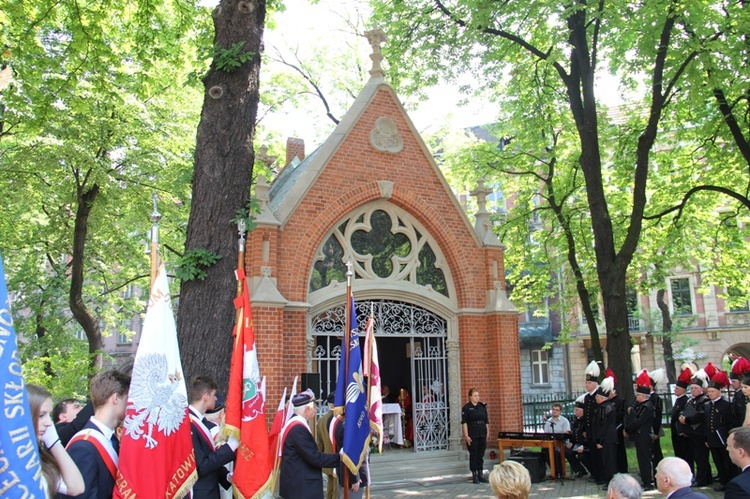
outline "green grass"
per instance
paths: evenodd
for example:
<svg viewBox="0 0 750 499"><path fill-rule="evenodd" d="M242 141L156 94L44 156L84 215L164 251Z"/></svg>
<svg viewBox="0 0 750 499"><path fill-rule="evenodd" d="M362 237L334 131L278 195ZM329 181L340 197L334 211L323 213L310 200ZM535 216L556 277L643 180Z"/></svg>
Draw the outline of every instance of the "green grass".
<svg viewBox="0 0 750 499"><path fill-rule="evenodd" d="M631 474L638 474L638 465L636 455L636 450L634 444L628 439L626 439L626 452L628 463L628 469ZM673 457L674 455L671 439L671 429L665 426L664 431L665 435L660 438L661 447L664 457Z"/></svg>

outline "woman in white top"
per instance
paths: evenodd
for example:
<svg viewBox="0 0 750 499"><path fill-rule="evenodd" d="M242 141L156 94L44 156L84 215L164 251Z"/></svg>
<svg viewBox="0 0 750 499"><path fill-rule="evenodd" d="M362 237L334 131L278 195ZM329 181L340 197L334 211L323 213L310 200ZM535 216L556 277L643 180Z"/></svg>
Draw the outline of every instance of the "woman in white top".
<svg viewBox="0 0 750 499"><path fill-rule="evenodd" d="M73 496L81 494L85 491L85 483L79 470L61 443L51 417L53 403L50 393L43 387L27 383L26 387L29 399L33 425L36 429L42 470L46 485L48 498L52 498L58 492Z"/></svg>

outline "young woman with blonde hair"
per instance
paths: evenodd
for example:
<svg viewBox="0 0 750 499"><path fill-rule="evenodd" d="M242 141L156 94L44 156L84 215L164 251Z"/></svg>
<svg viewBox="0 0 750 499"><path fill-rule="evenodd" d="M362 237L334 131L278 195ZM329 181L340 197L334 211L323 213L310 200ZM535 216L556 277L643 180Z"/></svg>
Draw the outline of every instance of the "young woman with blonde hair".
<svg viewBox="0 0 750 499"><path fill-rule="evenodd" d="M73 496L81 494L85 491L85 483L79 470L61 443L51 417L53 403L50 393L43 387L27 383L26 388L29 400L33 426L36 430L42 471L47 487L47 497L52 498L58 492Z"/></svg>

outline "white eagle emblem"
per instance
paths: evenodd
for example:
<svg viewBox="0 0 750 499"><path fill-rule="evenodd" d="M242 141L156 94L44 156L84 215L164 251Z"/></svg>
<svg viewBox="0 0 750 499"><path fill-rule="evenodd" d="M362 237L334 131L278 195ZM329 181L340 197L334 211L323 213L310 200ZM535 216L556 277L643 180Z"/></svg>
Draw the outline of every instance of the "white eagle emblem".
<svg viewBox="0 0 750 499"><path fill-rule="evenodd" d="M182 376L180 372L168 373L168 364L166 355L158 353L149 353L138 359L135 365L129 392L128 411L123 423L124 432L136 440L143 436L147 448L152 449L156 447L158 443L153 437L154 426L167 437L179 428L186 415L187 397L177 390L182 382ZM147 431L144 430L144 424L148 425Z"/></svg>

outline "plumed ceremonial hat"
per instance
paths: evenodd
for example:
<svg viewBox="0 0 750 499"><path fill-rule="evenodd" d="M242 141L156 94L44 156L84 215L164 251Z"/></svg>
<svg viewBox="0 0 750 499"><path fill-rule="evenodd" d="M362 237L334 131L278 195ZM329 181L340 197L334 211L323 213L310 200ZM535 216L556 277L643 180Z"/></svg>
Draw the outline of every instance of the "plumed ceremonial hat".
<svg viewBox="0 0 750 499"><path fill-rule="evenodd" d="M648 371L643 369L636 379L636 392L643 394L650 395L652 389L651 380Z"/></svg>
<svg viewBox="0 0 750 499"><path fill-rule="evenodd" d="M586 381L598 382L600 373L600 369L596 361L592 360L586 368L584 372Z"/></svg>
<svg viewBox="0 0 750 499"><path fill-rule="evenodd" d="M601 382L599 387L597 391L597 395L601 395L605 397L609 397L610 393L614 390L614 377L605 377Z"/></svg>
<svg viewBox="0 0 750 499"><path fill-rule="evenodd" d="M617 378L614 372L611 368L607 368L605 372L605 378L611 377L612 378L614 383L618 382L617 381Z"/></svg>
<svg viewBox="0 0 750 499"><path fill-rule="evenodd" d="M669 381L664 368L660 368L649 372L649 376L654 387L658 384L663 384Z"/></svg>
<svg viewBox="0 0 750 499"><path fill-rule="evenodd" d="M292 403L294 407L301 407L313 402L315 400L315 396L311 388L296 394L292 398Z"/></svg>
<svg viewBox="0 0 750 499"><path fill-rule="evenodd" d="M710 379L708 383L708 387L714 388L720 390L725 387L729 386L730 382L727 374L723 371L717 371Z"/></svg>
<svg viewBox="0 0 750 499"><path fill-rule="evenodd" d="M681 371L676 382L676 385L686 390L690 384L693 373L689 366Z"/></svg>
<svg viewBox="0 0 750 499"><path fill-rule="evenodd" d="M580 408L584 408L585 404L584 402L586 394L585 393L581 395L575 400L574 406Z"/></svg>
<svg viewBox="0 0 750 499"><path fill-rule="evenodd" d="M720 370L713 364L714 363L709 362L708 362L704 368L704 370L709 380L710 379Z"/></svg>
<svg viewBox="0 0 750 499"><path fill-rule="evenodd" d="M750 373L750 361L743 357L739 357L732 362L731 369L730 378L737 379L742 379L743 375Z"/></svg>
<svg viewBox="0 0 750 499"><path fill-rule="evenodd" d="M695 384L703 388L705 388L707 385L709 377L704 369L700 369L695 373L691 379L690 384Z"/></svg>

